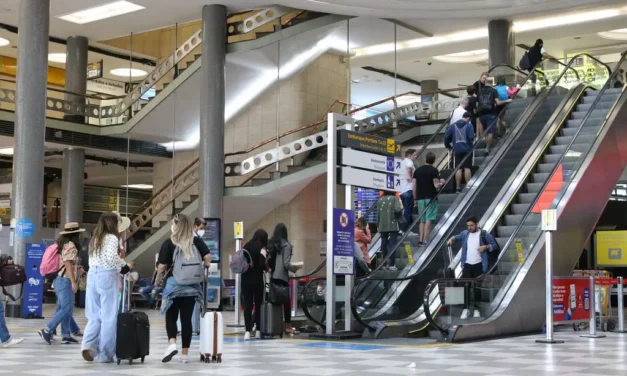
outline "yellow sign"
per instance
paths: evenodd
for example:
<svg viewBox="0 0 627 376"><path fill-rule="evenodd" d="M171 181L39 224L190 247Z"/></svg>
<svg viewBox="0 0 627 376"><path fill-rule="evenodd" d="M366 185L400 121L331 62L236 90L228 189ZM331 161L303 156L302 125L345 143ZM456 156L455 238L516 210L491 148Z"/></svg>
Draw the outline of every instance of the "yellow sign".
<svg viewBox="0 0 627 376"><path fill-rule="evenodd" d="M244 239L244 231L243 222L234 222L234 238L237 239L241 240Z"/></svg>
<svg viewBox="0 0 627 376"><path fill-rule="evenodd" d="M596 236L596 262L598 266L627 266L627 231L597 231Z"/></svg>
<svg viewBox="0 0 627 376"><path fill-rule="evenodd" d="M412 253L410 244L405 244L405 250L407 254L408 258L408 260L409 264L414 264L414 262L413 253Z"/></svg>
<svg viewBox="0 0 627 376"><path fill-rule="evenodd" d="M515 242L516 249L518 257L518 260L520 264L523 264L524 262L523 248L522 241L518 239Z"/></svg>
<svg viewBox="0 0 627 376"><path fill-rule="evenodd" d="M395 140L391 139L387 139L387 149L388 153L394 153L396 148L395 147Z"/></svg>

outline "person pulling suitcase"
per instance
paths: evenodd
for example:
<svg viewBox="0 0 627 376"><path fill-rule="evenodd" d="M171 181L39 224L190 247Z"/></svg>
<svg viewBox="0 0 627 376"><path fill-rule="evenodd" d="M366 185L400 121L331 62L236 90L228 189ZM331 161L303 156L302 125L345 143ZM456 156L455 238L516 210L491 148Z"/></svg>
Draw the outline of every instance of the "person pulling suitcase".
<svg viewBox="0 0 627 376"><path fill-rule="evenodd" d="M143 364L145 357L149 355L150 341L150 323L147 314L143 312L130 312L130 301L132 293L131 284L130 280L125 279L122 294L122 312L118 314L117 323L116 352L117 364L120 364L122 360L128 360L130 365L136 359L140 359Z"/></svg>
<svg viewBox="0 0 627 376"><path fill-rule="evenodd" d="M261 326L260 330L261 334L261 338L272 338L277 336L283 338L284 329L283 310L282 306L283 302L276 301L272 302L268 300L270 285L271 282L267 282L263 290L263 302L261 305ZM270 273L264 273L264 281L270 281ZM273 297L274 299L278 298Z"/></svg>

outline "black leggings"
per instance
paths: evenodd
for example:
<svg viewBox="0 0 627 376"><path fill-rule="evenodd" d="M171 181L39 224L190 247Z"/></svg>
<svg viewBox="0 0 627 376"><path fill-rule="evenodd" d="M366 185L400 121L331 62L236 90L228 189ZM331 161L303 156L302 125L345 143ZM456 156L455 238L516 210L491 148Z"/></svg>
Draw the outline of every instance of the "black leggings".
<svg viewBox="0 0 627 376"><path fill-rule="evenodd" d="M244 313L245 327L247 332L252 332L254 324L256 325L256 330L260 330L261 326L261 306L263 302L263 291L264 287L263 280L261 280L256 283L242 283L242 289ZM252 317L253 304L255 307L254 323Z"/></svg>
<svg viewBox="0 0 627 376"><path fill-rule="evenodd" d="M180 297L172 299L172 304L166 312L166 328L168 339L176 339L178 330L177 327L177 322L180 313L181 325L182 348L186 349L190 348L192 337L192 316L196 301L196 297L190 296L192 297Z"/></svg>

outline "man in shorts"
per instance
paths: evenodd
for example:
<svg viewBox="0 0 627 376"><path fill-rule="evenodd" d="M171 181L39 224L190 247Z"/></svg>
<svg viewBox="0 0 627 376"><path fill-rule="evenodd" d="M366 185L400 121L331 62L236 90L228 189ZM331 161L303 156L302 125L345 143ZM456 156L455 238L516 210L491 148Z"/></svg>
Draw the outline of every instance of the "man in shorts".
<svg viewBox="0 0 627 376"><path fill-rule="evenodd" d="M426 156L426 164L416 169L413 175L413 192L418 208L418 212L420 216L419 233L419 246L425 245L431 232L433 222L436 221L438 212L438 204L436 199L437 191L442 185L444 181L440 177L439 170L432 165L435 163L436 155L432 152L428 152Z"/></svg>
<svg viewBox="0 0 627 376"><path fill-rule="evenodd" d="M462 119L451 125L446 130L444 142L447 149L452 149L453 152L456 171L455 176L457 192L461 192L461 186L462 170L464 171L465 177L465 181L469 182L471 177L472 157L471 155L475 136L472 125L470 122L471 117L470 113L466 112Z"/></svg>
<svg viewBox="0 0 627 376"><path fill-rule="evenodd" d="M485 85L478 93L478 110L479 118L478 129L479 138L484 131L487 133L486 138L486 146L485 155L487 156L493 143L494 135L497 129L496 122L498 113L497 106L504 105L512 101L508 99L504 101L499 100L497 91L493 86L493 79L490 77L485 80Z"/></svg>

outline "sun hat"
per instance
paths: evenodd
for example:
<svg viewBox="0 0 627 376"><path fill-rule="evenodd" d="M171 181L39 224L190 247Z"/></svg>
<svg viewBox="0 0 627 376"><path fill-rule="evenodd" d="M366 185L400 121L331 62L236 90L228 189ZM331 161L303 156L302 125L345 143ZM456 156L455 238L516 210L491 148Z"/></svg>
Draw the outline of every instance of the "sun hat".
<svg viewBox="0 0 627 376"><path fill-rule="evenodd" d="M131 223L130 219L128 217L124 217L122 216L118 213L115 214L118 214L118 232L121 233L125 231L130 227Z"/></svg>
<svg viewBox="0 0 627 376"><path fill-rule="evenodd" d="M66 223L64 227L64 231L63 231L58 234L63 235L84 232L87 230L80 228L79 224L76 222L68 222L70 223Z"/></svg>

